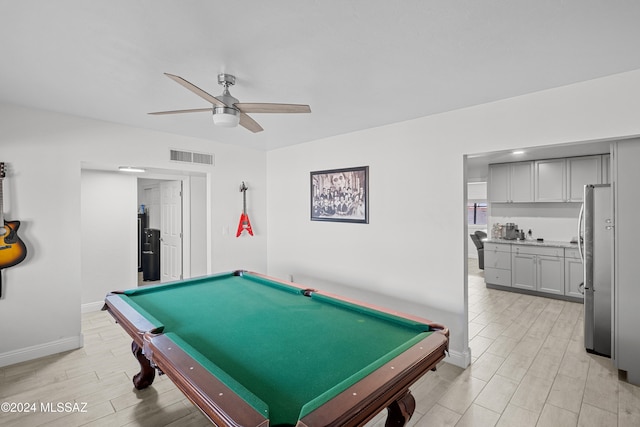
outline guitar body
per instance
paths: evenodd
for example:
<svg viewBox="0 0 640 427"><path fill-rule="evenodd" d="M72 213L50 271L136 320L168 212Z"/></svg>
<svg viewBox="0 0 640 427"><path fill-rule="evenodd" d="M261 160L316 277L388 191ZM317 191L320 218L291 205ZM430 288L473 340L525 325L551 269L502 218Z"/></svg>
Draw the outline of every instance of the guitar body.
<svg viewBox="0 0 640 427"><path fill-rule="evenodd" d="M1 269L13 266L21 262L25 259L27 252L25 245L18 235L17 231L20 225L20 221L8 221L4 220L4 228L0 227L0 269Z"/></svg>
<svg viewBox="0 0 640 427"><path fill-rule="evenodd" d="M21 262L25 259L27 252L26 247L18 235L17 231L20 225L20 221L8 221L4 219L3 200L3 180L5 177L5 163L0 161L0 299L2 296L2 269L13 266Z"/></svg>
<svg viewBox="0 0 640 427"><path fill-rule="evenodd" d="M253 233L249 218L247 214L242 212L238 227L236 237L240 236L242 232L246 230L253 237Z"/></svg>
<svg viewBox="0 0 640 427"><path fill-rule="evenodd" d="M246 212L246 195L247 187L243 181L240 190L243 194L243 211L241 215L236 235L238 238L242 233L245 229L249 234L249 235L253 236L253 233L248 214Z"/></svg>

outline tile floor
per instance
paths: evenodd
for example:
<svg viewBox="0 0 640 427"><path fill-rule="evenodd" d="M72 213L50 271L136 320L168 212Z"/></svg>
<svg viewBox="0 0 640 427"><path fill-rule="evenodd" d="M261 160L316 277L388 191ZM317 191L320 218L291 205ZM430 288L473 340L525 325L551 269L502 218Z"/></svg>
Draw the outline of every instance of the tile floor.
<svg viewBox="0 0 640 427"><path fill-rule="evenodd" d="M586 353L582 345L582 305L574 303L486 289L482 275L475 261L471 259L469 271L469 335L474 363L466 370L444 363L421 379L412 389L417 401L417 409L408 426L509 426L568 427L572 426L623 427L640 426L640 388L619 380L608 359ZM151 388L135 392L129 380L139 367L129 351L130 339L106 312L95 312L82 315L85 348L28 362L0 368L0 402L36 404L36 413L0 413L0 426L13 426L203 426L210 425L204 417L166 377L158 377ZM41 405L56 407L57 402L70 402L71 410L83 412L41 412ZM367 427L384 426L385 413L380 413Z"/></svg>

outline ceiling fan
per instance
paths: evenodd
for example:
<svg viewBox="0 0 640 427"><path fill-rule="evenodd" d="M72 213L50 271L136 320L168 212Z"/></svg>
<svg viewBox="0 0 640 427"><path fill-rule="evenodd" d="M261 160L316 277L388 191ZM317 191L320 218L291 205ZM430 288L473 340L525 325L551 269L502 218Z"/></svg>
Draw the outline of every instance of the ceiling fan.
<svg viewBox="0 0 640 427"><path fill-rule="evenodd" d="M263 128L246 113L311 113L309 105L295 104L265 103L241 103L229 93L229 87L235 84L235 78L233 75L222 73L218 75L218 83L224 87L222 95L215 97L179 76L165 73L165 75L194 93L212 104L212 107L206 108L153 112L148 114L155 115L176 114L198 112L212 112L214 124L219 126L230 127L234 127L239 124L254 133L263 131Z"/></svg>

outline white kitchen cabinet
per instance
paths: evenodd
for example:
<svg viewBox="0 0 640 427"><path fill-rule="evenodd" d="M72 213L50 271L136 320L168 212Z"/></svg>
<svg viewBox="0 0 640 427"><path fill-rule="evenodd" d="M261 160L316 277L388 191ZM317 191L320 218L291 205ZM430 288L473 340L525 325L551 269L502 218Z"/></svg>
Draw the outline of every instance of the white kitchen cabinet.
<svg viewBox="0 0 640 427"><path fill-rule="evenodd" d="M565 261L564 256L558 256L536 255L537 261L536 269L537 289L542 292L560 295L564 295L564 267Z"/></svg>
<svg viewBox="0 0 640 427"><path fill-rule="evenodd" d="M495 203L507 203L530 202L534 202L534 185L533 162L519 162L517 163L494 164L489 166L488 195L489 201Z"/></svg>
<svg viewBox="0 0 640 427"><path fill-rule="evenodd" d="M588 184L598 184L602 183L602 156L597 155L595 156L589 156L569 158L566 159L566 176L567 196L566 201L571 202L582 202L583 198L584 186Z"/></svg>
<svg viewBox="0 0 640 427"><path fill-rule="evenodd" d="M532 202L534 199L534 192L533 162L521 162L517 163L513 163L511 170L511 202Z"/></svg>
<svg viewBox="0 0 640 427"><path fill-rule="evenodd" d="M488 200L493 203L543 202L582 202L584 185L605 183L609 183L609 155L600 155L553 159L539 160L532 162L524 162L497 164L489 165Z"/></svg>
<svg viewBox="0 0 640 427"><path fill-rule="evenodd" d="M602 155L602 184L610 184L611 182L611 178L610 174L611 174L610 162L611 158L610 154L604 154L606 155Z"/></svg>
<svg viewBox="0 0 640 427"><path fill-rule="evenodd" d="M512 287L516 288L532 290L536 290L536 255L528 253L514 253L512 255Z"/></svg>
<svg viewBox="0 0 640 427"><path fill-rule="evenodd" d="M566 183L567 173L567 161L564 159L550 159L546 160L539 160L534 162L534 178L535 202L565 202L567 199L567 187Z"/></svg>
<svg viewBox="0 0 640 427"><path fill-rule="evenodd" d="M509 203L511 198L510 189L510 173L511 169L510 164L495 164L493 165L489 165L489 175L487 192L489 201L497 203Z"/></svg>
<svg viewBox="0 0 640 427"><path fill-rule="evenodd" d="M580 290L584 280L584 271L582 261L580 258L579 253L577 249L571 249L565 248L565 287L564 291L565 295L582 299L583 295Z"/></svg>
<svg viewBox="0 0 640 427"><path fill-rule="evenodd" d="M559 295L564 295L564 249L557 247L537 247L522 245L513 245L512 250L512 287Z"/></svg>
<svg viewBox="0 0 640 427"><path fill-rule="evenodd" d="M535 202L582 202L584 185L589 184L600 184L602 180L602 155L542 160L535 161L535 181Z"/></svg>
<svg viewBox="0 0 640 427"><path fill-rule="evenodd" d="M511 286L511 244L491 243L485 243L484 248L485 266L484 274L486 283L504 286Z"/></svg>

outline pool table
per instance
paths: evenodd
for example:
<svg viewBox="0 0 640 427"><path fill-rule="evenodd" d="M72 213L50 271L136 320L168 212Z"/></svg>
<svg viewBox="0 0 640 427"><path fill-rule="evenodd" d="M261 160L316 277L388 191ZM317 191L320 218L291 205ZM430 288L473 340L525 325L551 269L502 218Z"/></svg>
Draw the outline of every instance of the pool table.
<svg viewBox="0 0 640 427"><path fill-rule="evenodd" d="M227 273L113 292L106 296L104 307L133 339L132 350L140 365L140 372L134 376L134 386L139 390L151 385L156 371L169 377L177 386L211 421L220 426L355 426L365 424L384 408L388 409L387 426L405 425L413 413L416 403L408 388L444 358L448 347L448 329L442 325L420 318L391 311L252 272L236 271Z"/></svg>

